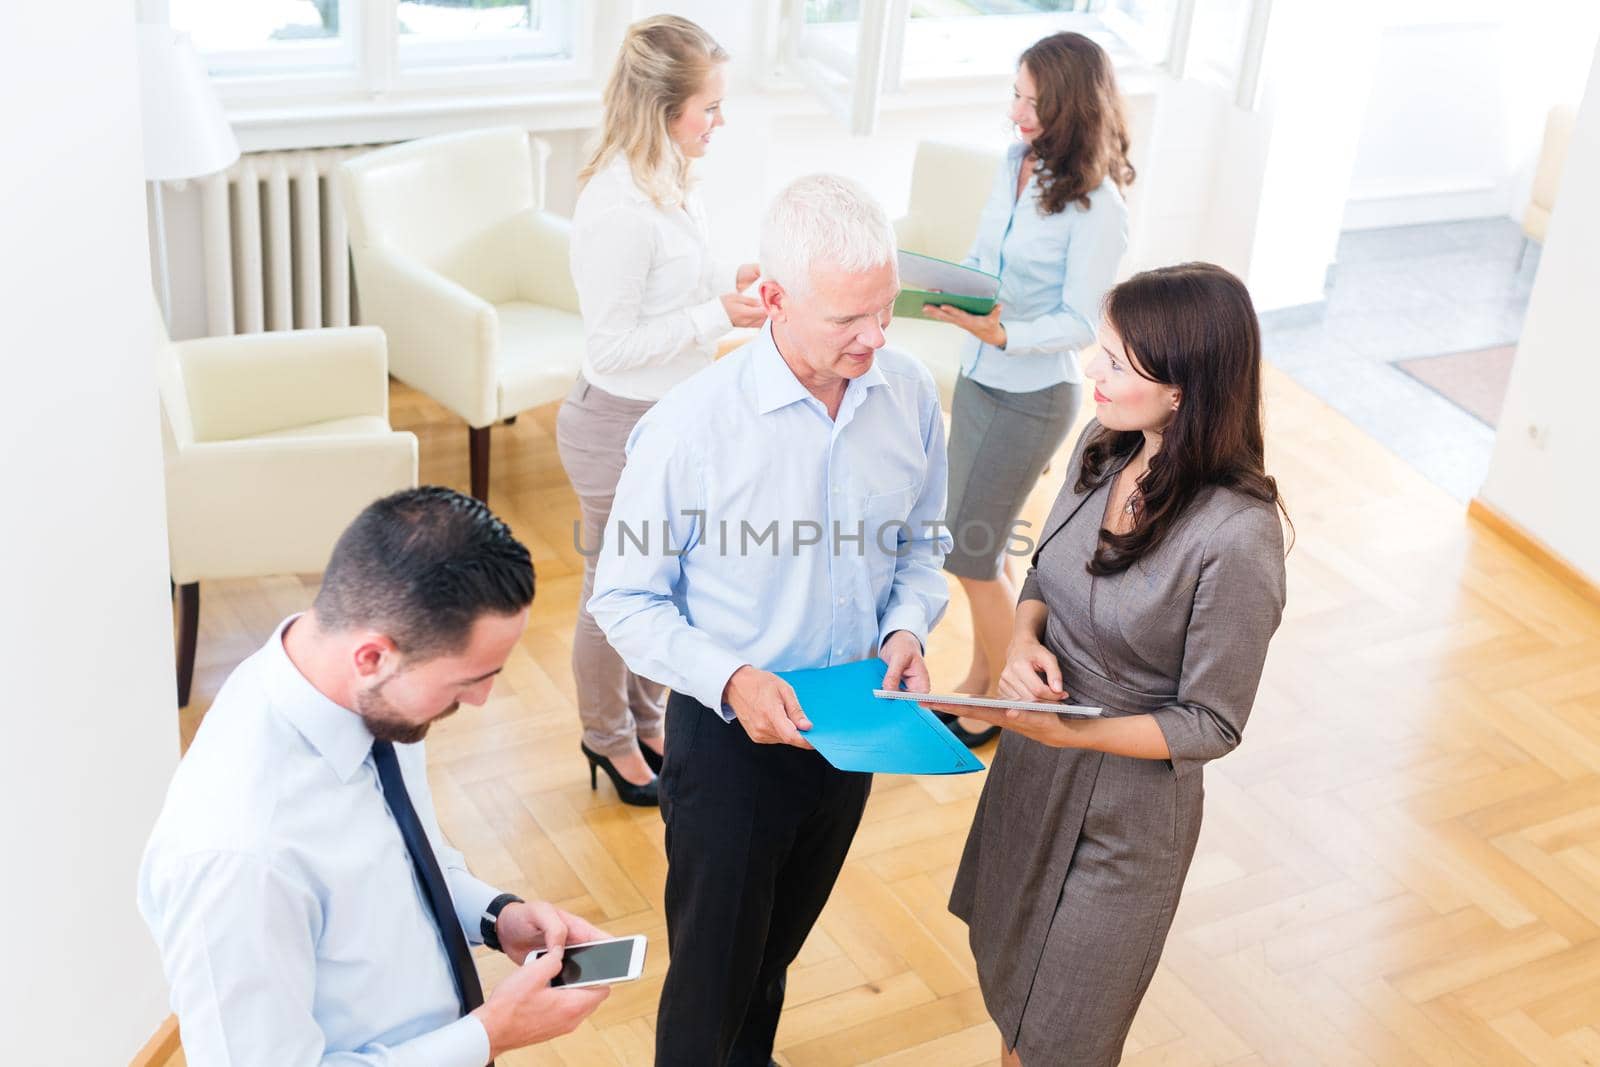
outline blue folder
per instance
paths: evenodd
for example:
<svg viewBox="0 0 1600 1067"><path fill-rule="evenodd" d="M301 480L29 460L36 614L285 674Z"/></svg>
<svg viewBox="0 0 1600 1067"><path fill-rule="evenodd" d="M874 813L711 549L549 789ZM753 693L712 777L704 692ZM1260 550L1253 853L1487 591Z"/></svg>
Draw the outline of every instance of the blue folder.
<svg viewBox="0 0 1600 1067"><path fill-rule="evenodd" d="M882 688L887 667L882 660L874 658L827 668L778 672L794 689L802 709L814 725L803 735L833 767L847 771L908 774L960 774L983 770L983 764L930 712L914 702L876 698L872 690Z"/></svg>

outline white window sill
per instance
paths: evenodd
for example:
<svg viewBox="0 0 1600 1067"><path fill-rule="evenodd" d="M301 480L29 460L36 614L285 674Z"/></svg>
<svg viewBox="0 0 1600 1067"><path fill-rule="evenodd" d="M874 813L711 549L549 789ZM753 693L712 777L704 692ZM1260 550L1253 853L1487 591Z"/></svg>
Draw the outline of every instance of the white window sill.
<svg viewBox="0 0 1600 1067"><path fill-rule="evenodd" d="M527 93L394 95L262 106L235 105L227 111L243 152L387 143L479 127L510 124L539 132L597 127L602 113L601 94L595 87Z"/></svg>
<svg viewBox="0 0 1600 1067"><path fill-rule="evenodd" d="M226 109L243 153L349 145L382 144L488 126L514 125L533 131L592 130L599 125L603 111L600 89L592 86L524 93L425 93L371 97L346 96L332 101L279 102L268 105L233 104ZM904 91L885 93L880 102L884 114L992 104L1010 90L1010 75L909 81ZM734 90L757 98L768 116L823 115L829 112L800 82L779 75L762 79L758 85ZM1126 98L1153 96L1168 76L1148 68L1119 71L1119 87Z"/></svg>

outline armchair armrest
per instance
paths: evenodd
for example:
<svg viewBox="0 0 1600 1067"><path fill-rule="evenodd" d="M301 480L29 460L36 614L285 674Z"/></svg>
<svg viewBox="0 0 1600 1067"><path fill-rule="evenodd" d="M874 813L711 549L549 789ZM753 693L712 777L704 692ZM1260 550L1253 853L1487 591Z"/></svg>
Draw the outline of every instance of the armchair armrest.
<svg viewBox="0 0 1600 1067"><path fill-rule="evenodd" d="M570 221L545 211L529 211L518 215L512 224L516 244L518 268L518 288L524 300L577 314L579 310L577 293L571 276L570 257Z"/></svg>
<svg viewBox="0 0 1600 1067"><path fill-rule="evenodd" d="M370 326L262 333L199 339L177 343L173 349L183 377L195 441L221 441L352 416L387 416L387 359L383 332Z"/></svg>
<svg viewBox="0 0 1600 1067"><path fill-rule="evenodd" d="M496 358L499 331L497 314L489 302L422 263L386 247L368 245L354 249L362 320L383 328L388 340L390 369L394 376L428 394L476 427L491 425L497 416L497 385Z"/></svg>
<svg viewBox="0 0 1600 1067"><path fill-rule="evenodd" d="M181 583L197 580L318 571L324 566L336 538L362 507L379 497L417 484L417 438L406 432L244 440L199 444L168 461L166 473L169 542L173 577Z"/></svg>

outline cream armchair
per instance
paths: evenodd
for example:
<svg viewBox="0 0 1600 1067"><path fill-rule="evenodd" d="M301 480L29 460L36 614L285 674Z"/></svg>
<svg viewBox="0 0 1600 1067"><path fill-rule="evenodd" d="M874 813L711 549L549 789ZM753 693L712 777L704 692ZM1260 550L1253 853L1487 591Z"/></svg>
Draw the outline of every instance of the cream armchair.
<svg viewBox="0 0 1600 1067"><path fill-rule="evenodd" d="M162 411L171 575L179 594L178 693L180 707L188 703L195 661L200 581L321 571L339 534L365 505L379 497L417 484L417 441L412 434L390 430L385 347L382 332L369 326L242 335L171 343L162 329L158 337L158 377Z"/></svg>
<svg viewBox="0 0 1600 1067"><path fill-rule="evenodd" d="M357 156L340 165L339 181L347 212L362 321L383 327L388 338L391 372L464 419L469 427L471 492L483 501L489 493L489 427L524 410L561 399L579 374L583 349L582 325L568 263L568 221L543 211L543 180L549 147L518 128L501 128L423 139Z"/></svg>
<svg viewBox="0 0 1600 1067"><path fill-rule="evenodd" d="M966 257L975 237L979 217L1002 157L996 152L928 141L919 142L915 154L908 214L894 222L900 248L956 262ZM949 410L963 354L977 343L970 334L947 324L922 319L896 318L889 327L889 342L920 358L933 371L945 409Z"/></svg>
<svg viewBox="0 0 1600 1067"><path fill-rule="evenodd" d="M1529 241L1544 243L1560 183L1576 119L1575 109L1565 105L1552 108L1547 116L1529 199L1522 220L1524 239L1522 254L1526 256Z"/></svg>

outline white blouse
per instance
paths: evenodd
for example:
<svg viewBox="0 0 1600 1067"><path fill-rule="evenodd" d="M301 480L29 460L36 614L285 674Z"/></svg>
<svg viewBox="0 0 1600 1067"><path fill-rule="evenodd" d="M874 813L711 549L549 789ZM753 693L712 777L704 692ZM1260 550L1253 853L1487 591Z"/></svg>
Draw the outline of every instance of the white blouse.
<svg viewBox="0 0 1600 1067"><path fill-rule="evenodd" d="M591 177L579 196L573 220L569 258L585 332L584 378L592 385L622 398L658 401L668 390L713 361L716 341L732 327L719 294L732 289L735 278L716 280L719 269L711 254L708 227L699 197L691 190L683 207L658 207L635 185L628 162L620 157Z"/></svg>

